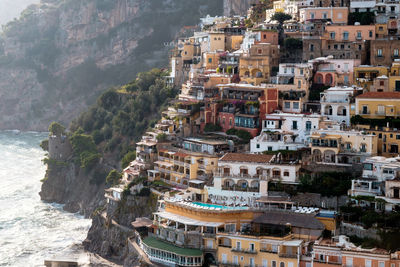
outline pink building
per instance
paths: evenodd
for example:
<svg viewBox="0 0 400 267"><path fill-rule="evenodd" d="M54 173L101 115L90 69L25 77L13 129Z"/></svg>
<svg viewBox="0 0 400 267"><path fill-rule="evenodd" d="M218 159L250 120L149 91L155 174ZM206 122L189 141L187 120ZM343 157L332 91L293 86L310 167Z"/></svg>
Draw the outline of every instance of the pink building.
<svg viewBox="0 0 400 267"><path fill-rule="evenodd" d="M308 7L310 8L306 8L300 9L300 22L303 23L307 22L311 22L315 20L328 20L335 24L342 24L346 25L348 21L348 8L346 7Z"/></svg>
<svg viewBox="0 0 400 267"><path fill-rule="evenodd" d="M333 59L329 57L324 58L319 58L311 61L316 67L316 72L314 76L314 83L319 84L323 84L329 86L352 85L353 81L354 67L358 67L361 63L361 59Z"/></svg>

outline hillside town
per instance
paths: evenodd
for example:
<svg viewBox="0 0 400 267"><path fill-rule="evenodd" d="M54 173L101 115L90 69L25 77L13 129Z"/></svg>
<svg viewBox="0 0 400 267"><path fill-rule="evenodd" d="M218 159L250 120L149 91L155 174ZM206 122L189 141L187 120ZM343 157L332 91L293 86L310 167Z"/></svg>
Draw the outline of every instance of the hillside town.
<svg viewBox="0 0 400 267"><path fill-rule="evenodd" d="M170 53L170 73L165 79L168 84L180 89L179 94L162 114L162 119L144 134L136 146L136 158L123 171L121 183L106 189L107 207L106 216L117 209L126 192L142 195L147 190L157 196L157 209L150 218L137 218L131 223L136 234L127 241L142 259L150 264L172 266L269 267L311 267L335 266L400 267L399 221L400 217L400 119L400 2L396 0L277 0L270 5L265 1L259 1L250 8L246 17L205 17L190 37L178 39Z"/></svg>

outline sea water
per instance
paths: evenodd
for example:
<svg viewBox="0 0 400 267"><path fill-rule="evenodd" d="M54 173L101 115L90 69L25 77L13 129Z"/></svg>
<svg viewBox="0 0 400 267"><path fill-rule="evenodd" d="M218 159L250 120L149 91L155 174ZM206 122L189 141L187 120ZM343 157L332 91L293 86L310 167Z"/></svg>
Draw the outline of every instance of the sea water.
<svg viewBox="0 0 400 267"><path fill-rule="evenodd" d="M0 131L0 266L43 266L44 259L49 259L60 256L65 257L77 257L82 254L81 243L85 238L90 226L90 221L78 215L64 212L61 205L42 202L38 194L41 187L40 180L44 177L46 166L43 165L42 160L45 156L45 152L39 146L40 142L47 137L47 134L31 132L24 133L16 131Z"/></svg>

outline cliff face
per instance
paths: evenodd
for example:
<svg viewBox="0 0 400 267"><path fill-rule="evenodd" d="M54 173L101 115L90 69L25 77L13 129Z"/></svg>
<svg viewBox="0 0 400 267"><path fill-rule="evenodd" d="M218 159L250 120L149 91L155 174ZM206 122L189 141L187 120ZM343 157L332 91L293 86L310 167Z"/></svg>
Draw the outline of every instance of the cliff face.
<svg viewBox="0 0 400 267"><path fill-rule="evenodd" d="M250 8L251 4L256 3L259 1L257 0L224 0L224 12L223 12L225 16L241 15L245 15L247 14L247 10Z"/></svg>
<svg viewBox="0 0 400 267"><path fill-rule="evenodd" d="M67 124L81 112L94 102L98 95L108 87L126 83L138 72L154 67L167 66L168 57L167 53L170 48L163 44L175 39L184 26L196 25L200 17L209 14L214 15L222 13L222 0L65 0L42 0L40 5L32 6L25 10L19 20L8 23L0 39L0 113L0 129L45 130L50 122L54 120Z"/></svg>

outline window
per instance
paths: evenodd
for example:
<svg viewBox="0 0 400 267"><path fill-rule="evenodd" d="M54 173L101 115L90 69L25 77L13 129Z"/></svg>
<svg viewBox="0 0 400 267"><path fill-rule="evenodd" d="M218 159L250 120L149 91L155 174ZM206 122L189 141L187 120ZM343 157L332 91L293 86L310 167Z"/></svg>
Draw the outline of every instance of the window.
<svg viewBox="0 0 400 267"><path fill-rule="evenodd" d="M262 54L262 49L258 49L258 54Z"/></svg>
<svg viewBox="0 0 400 267"><path fill-rule="evenodd" d="M235 255L233 257L233 263L237 265L238 265L238 257L239 256Z"/></svg>
<svg viewBox="0 0 400 267"><path fill-rule="evenodd" d="M372 267L372 263L371 260L367 260L366 258L365 263L365 267Z"/></svg>
<svg viewBox="0 0 400 267"><path fill-rule="evenodd" d="M301 88L301 80L298 80L298 88Z"/></svg>
<svg viewBox="0 0 400 267"><path fill-rule="evenodd" d="M254 243L250 243L250 251L255 251L255 244Z"/></svg>
<svg viewBox="0 0 400 267"><path fill-rule="evenodd" d="M239 250L241 250L241 242L239 241L237 241L236 245L236 249Z"/></svg>
<svg viewBox="0 0 400 267"><path fill-rule="evenodd" d="M312 127L312 125L311 121L307 121L306 124L306 131L310 131Z"/></svg>
<svg viewBox="0 0 400 267"><path fill-rule="evenodd" d="M385 263L381 261L380 261L378 266L381 267L385 267Z"/></svg>
<svg viewBox="0 0 400 267"><path fill-rule="evenodd" d="M260 144L256 144L256 148L259 149L260 148Z"/></svg>
<svg viewBox="0 0 400 267"><path fill-rule="evenodd" d="M344 33L343 31L343 40L348 40L349 34L346 30Z"/></svg>
<svg viewBox="0 0 400 267"><path fill-rule="evenodd" d="M284 262L280 262L280 267L285 267L285 263Z"/></svg>
<svg viewBox="0 0 400 267"><path fill-rule="evenodd" d="M277 267L276 262L277 261L271 261L271 267Z"/></svg>
<svg viewBox="0 0 400 267"><path fill-rule="evenodd" d="M284 176L288 177L289 175L289 171L284 171Z"/></svg>
<svg viewBox="0 0 400 267"><path fill-rule="evenodd" d="M362 45L358 45L358 50L362 50Z"/></svg>
<svg viewBox="0 0 400 267"><path fill-rule="evenodd" d="M362 39L362 35L361 31L358 31L357 34L356 38L358 39Z"/></svg>
<svg viewBox="0 0 400 267"><path fill-rule="evenodd" d="M303 69L300 69L300 75L303 75L303 71L304 73Z"/></svg>
<svg viewBox="0 0 400 267"><path fill-rule="evenodd" d="M313 19L315 18L315 15L312 11L310 14L310 18Z"/></svg>
<svg viewBox="0 0 400 267"><path fill-rule="evenodd" d="M346 258L346 267L353 267L353 258Z"/></svg>
<svg viewBox="0 0 400 267"><path fill-rule="evenodd" d="M372 38L373 36L373 32L371 31L369 31L369 37Z"/></svg>
<svg viewBox="0 0 400 267"><path fill-rule="evenodd" d="M396 80L395 83L395 91L400 91L400 80Z"/></svg>
<svg viewBox="0 0 400 267"><path fill-rule="evenodd" d="M399 57L399 49L394 49L393 54L394 57Z"/></svg>
<svg viewBox="0 0 400 267"><path fill-rule="evenodd" d="M323 19L327 19L327 13L325 11L323 14Z"/></svg>
<svg viewBox="0 0 400 267"><path fill-rule="evenodd" d="M340 20L343 16L341 12L338 13L338 17Z"/></svg>
<svg viewBox="0 0 400 267"><path fill-rule="evenodd" d="M377 55L378 57L382 57L383 56L382 49L383 48L379 48L377 51Z"/></svg>
<svg viewBox="0 0 400 267"><path fill-rule="evenodd" d="M212 63L212 58L208 58L208 63Z"/></svg>
<svg viewBox="0 0 400 267"><path fill-rule="evenodd" d="M331 39L335 39L335 32L330 32L330 37Z"/></svg>
<svg viewBox="0 0 400 267"><path fill-rule="evenodd" d="M250 258L249 263L250 267L254 267L255 266L255 262L254 258Z"/></svg>
<svg viewBox="0 0 400 267"><path fill-rule="evenodd" d="M310 44L309 50L312 51L314 51L314 44Z"/></svg>
<svg viewBox="0 0 400 267"><path fill-rule="evenodd" d="M297 122L298 121L293 121L292 124L292 128L293 130L297 130L298 129Z"/></svg>
<svg viewBox="0 0 400 267"><path fill-rule="evenodd" d="M349 78L346 74L344 77L344 84L348 85L349 83Z"/></svg>
<svg viewBox="0 0 400 267"><path fill-rule="evenodd" d="M293 109L299 109L299 102L293 102Z"/></svg>
<svg viewBox="0 0 400 267"><path fill-rule="evenodd" d="M222 254L222 263L227 263L227 254Z"/></svg>
<svg viewBox="0 0 400 267"><path fill-rule="evenodd" d="M400 135L396 135L396 139L399 140L400 140Z"/></svg>
<svg viewBox="0 0 400 267"><path fill-rule="evenodd" d="M290 102L286 101L287 102L284 102L285 109L290 109Z"/></svg>
<svg viewBox="0 0 400 267"><path fill-rule="evenodd" d="M268 267L268 260L264 259L262 261L262 267Z"/></svg>
<svg viewBox="0 0 400 267"><path fill-rule="evenodd" d="M349 65L350 64L346 63L344 65L344 70L346 73L349 69Z"/></svg>

